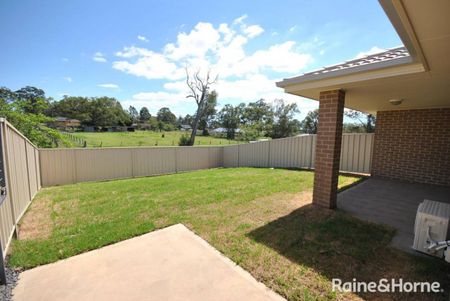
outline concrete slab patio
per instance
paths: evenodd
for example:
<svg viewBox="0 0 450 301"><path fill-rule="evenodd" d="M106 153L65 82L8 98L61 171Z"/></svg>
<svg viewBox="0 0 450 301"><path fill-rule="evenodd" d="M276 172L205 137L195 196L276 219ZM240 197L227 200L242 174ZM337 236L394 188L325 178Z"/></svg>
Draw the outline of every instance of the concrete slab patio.
<svg viewBox="0 0 450 301"><path fill-rule="evenodd" d="M411 248L414 237L414 226L417 208L420 203L425 199L450 203L450 187L424 184L400 182L399 181L371 178L359 184L338 194L338 199L337 204L338 208L354 215L364 220L387 225L396 229L397 233L392 242L393 246L410 252L414 252Z"/></svg>
<svg viewBox="0 0 450 301"><path fill-rule="evenodd" d="M201 238L182 225L178 224L112 245L27 271L20 274L19 283L13 292L15 301L30 300L60 301L65 300L83 301L82 300L108 301L115 300L253 300L267 301L284 299L257 281L248 273L220 253Z"/></svg>

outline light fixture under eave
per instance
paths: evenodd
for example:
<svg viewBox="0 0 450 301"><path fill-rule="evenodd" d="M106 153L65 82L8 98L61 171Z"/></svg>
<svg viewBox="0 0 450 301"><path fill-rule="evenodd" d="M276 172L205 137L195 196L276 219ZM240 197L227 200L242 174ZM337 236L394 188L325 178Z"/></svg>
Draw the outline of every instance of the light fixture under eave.
<svg viewBox="0 0 450 301"><path fill-rule="evenodd" d="M391 104L396 106L401 104L403 101L403 99L390 99L389 101Z"/></svg>

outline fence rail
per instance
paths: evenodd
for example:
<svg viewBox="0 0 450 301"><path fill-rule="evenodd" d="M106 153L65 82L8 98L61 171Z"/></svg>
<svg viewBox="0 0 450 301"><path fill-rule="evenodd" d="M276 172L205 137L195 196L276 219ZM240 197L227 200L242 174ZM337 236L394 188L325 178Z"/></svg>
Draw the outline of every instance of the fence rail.
<svg viewBox="0 0 450 301"><path fill-rule="evenodd" d="M31 202L32 199L41 187L39 152L37 148L24 136L3 118L0 118L1 156L1 163L2 175L5 180L6 195L0 205L0 249L3 259L10 243L11 239L17 228L17 224Z"/></svg>

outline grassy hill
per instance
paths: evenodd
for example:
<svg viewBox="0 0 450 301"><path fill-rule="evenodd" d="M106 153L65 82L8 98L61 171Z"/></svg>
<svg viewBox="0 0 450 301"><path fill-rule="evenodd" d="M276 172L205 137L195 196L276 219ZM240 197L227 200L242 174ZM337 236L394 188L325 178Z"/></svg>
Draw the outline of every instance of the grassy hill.
<svg viewBox="0 0 450 301"><path fill-rule="evenodd" d="M135 132L104 132L100 133L84 132L73 133L71 135L86 141L88 147L111 147L144 146L177 146L180 137L187 132L178 131L170 132L137 131ZM222 145L235 144L240 143L237 141L209 136L196 136L195 145Z"/></svg>

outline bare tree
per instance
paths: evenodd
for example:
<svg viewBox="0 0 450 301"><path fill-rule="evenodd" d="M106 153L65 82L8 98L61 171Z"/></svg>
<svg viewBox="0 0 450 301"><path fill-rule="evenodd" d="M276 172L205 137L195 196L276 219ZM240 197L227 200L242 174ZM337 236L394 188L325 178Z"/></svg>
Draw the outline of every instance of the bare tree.
<svg viewBox="0 0 450 301"><path fill-rule="evenodd" d="M209 69L204 79L200 75L200 69L191 77L187 68L186 69L186 83L190 91L189 95L185 96L188 98L192 98L196 101L197 109L192 127L192 131L190 139L190 145L194 145L196 135L199 122L206 108L207 101L210 90L210 86L217 81L217 76L213 79L211 79L211 73Z"/></svg>

